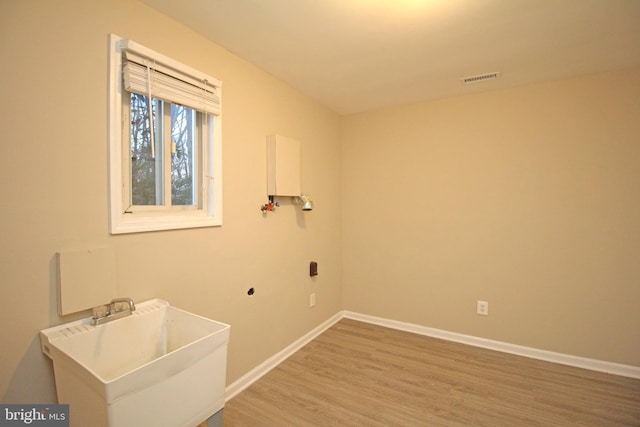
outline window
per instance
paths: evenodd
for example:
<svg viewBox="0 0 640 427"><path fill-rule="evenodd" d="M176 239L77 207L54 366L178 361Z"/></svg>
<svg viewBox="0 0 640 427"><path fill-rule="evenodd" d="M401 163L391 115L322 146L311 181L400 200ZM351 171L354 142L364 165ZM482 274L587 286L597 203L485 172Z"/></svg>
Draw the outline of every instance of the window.
<svg viewBox="0 0 640 427"><path fill-rule="evenodd" d="M110 98L109 119L110 171L110 229L112 234L222 225L221 140L221 84L218 80L131 41L111 35L110 46Z"/></svg>

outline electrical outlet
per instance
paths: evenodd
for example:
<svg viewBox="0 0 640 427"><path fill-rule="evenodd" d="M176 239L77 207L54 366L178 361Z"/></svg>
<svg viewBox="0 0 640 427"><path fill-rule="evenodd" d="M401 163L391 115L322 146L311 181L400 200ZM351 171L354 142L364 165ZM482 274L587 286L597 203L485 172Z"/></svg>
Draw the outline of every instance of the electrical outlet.
<svg viewBox="0 0 640 427"><path fill-rule="evenodd" d="M314 293L310 294L309 306L312 307L314 307L316 304L316 295L317 294Z"/></svg>
<svg viewBox="0 0 640 427"><path fill-rule="evenodd" d="M477 314L482 315L488 315L488 302L478 300L477 303Z"/></svg>

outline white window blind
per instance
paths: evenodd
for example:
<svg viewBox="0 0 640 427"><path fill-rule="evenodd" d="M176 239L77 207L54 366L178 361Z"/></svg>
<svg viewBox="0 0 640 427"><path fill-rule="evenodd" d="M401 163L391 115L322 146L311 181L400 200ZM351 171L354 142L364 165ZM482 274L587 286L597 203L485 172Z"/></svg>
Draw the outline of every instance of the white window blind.
<svg viewBox="0 0 640 427"><path fill-rule="evenodd" d="M221 110L220 83L217 79L208 76L133 42L129 40L122 40L120 45L123 55L123 75L124 89L128 91L146 95L150 94L154 97L162 100L192 108L199 111L219 116Z"/></svg>

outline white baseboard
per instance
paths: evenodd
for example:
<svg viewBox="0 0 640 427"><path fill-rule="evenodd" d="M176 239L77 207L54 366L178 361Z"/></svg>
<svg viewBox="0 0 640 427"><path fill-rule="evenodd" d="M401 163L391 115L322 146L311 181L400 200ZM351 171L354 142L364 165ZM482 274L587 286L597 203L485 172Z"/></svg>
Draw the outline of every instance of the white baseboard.
<svg viewBox="0 0 640 427"><path fill-rule="evenodd" d="M342 317L427 336L498 351L545 361L622 376L640 379L640 367L633 366L559 353L482 338L450 332L438 329L361 314L343 310Z"/></svg>
<svg viewBox="0 0 640 427"><path fill-rule="evenodd" d="M343 318L347 318L381 326L469 345L550 362L601 372L633 378L640 379L640 367L609 362L543 350L451 332L433 328L372 316L342 310L279 352L269 358L227 387L225 401L228 401L248 387L290 356Z"/></svg>
<svg viewBox="0 0 640 427"><path fill-rule="evenodd" d="M279 352L270 357L243 376L225 388L225 401L228 401L241 392L270 371L308 343L317 337L344 317L343 312L339 312L300 338Z"/></svg>

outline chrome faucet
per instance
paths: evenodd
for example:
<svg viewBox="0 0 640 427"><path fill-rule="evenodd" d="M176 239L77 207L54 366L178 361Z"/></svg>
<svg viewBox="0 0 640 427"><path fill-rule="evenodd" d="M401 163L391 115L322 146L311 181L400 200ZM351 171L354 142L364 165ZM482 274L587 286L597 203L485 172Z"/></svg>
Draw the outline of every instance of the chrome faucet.
<svg viewBox="0 0 640 427"><path fill-rule="evenodd" d="M130 315L135 311L135 306L134 301L130 298L117 298L112 300L109 304L98 306L93 308L93 316L91 322L91 324L95 326L120 318ZM118 308L120 303L125 303L129 306L126 309Z"/></svg>

